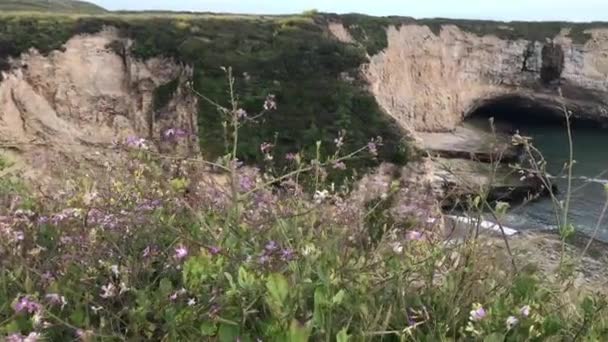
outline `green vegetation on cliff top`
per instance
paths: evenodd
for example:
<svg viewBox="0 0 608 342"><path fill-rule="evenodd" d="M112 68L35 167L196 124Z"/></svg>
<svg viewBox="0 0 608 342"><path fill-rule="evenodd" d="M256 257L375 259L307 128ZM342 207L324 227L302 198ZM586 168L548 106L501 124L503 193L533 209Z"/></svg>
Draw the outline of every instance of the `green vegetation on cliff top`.
<svg viewBox="0 0 608 342"><path fill-rule="evenodd" d="M136 57L145 58L162 55L171 57L195 67L195 90L225 105L227 84L222 67L234 67L240 103L251 114L260 109L267 94L276 94L280 109L257 124L244 130L240 148L244 160L257 162L259 145L264 142L273 142L282 147L277 155L304 150L314 154L315 141L322 140L324 152L331 152L334 138L344 129L347 133L347 148L353 148L376 136L382 136L386 142L380 154L382 159L403 162L405 158L400 129L381 110L373 97L358 78L358 67L367 61L366 53L373 55L387 46L386 28L391 25L426 24L437 35L442 25L452 24L479 35L493 34L510 39L524 38L541 41L554 36L564 27L564 23L515 23L437 19L416 20L404 17L373 17L355 14L344 15L316 14L297 16L224 16L208 14L172 14L160 13L88 15L36 15L3 13L0 17L0 69L8 69L7 56L16 56L33 46L44 54L59 48L74 34L97 32L107 25L117 27L123 36L136 41L131 51ZM201 102L199 113L201 142L207 157L214 158L225 153L222 119L213 106ZM344 44L332 38L325 28L325 24L333 19L342 21L359 44ZM584 41L586 29L602 24L567 24L575 41ZM158 89L155 105L159 110L166 104L175 86L170 84Z"/></svg>
<svg viewBox="0 0 608 342"><path fill-rule="evenodd" d="M0 12L19 11L59 12L64 13L97 14L106 13L105 9L92 3L84 1L68 0L0 0Z"/></svg>

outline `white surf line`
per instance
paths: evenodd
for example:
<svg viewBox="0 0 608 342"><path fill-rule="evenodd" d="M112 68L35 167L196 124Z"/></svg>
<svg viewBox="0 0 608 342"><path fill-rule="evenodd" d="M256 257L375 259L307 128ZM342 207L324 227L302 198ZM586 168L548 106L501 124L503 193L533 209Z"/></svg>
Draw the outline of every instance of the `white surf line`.
<svg viewBox="0 0 608 342"><path fill-rule="evenodd" d="M605 185L608 184L608 179L595 178L591 178L584 176L579 176L577 177L573 177L572 179L576 180L580 180L589 183L596 183ZM567 176L554 176L548 175L548 178L553 179L567 179Z"/></svg>
<svg viewBox="0 0 608 342"><path fill-rule="evenodd" d="M471 225L477 225L477 220L473 218L464 216L447 215L447 217L457 222L466 224ZM482 220L479 226L484 229L493 231L502 234L502 232L499 225L493 222L489 221ZM510 236L519 234L519 231L502 225L503 230L505 235Z"/></svg>

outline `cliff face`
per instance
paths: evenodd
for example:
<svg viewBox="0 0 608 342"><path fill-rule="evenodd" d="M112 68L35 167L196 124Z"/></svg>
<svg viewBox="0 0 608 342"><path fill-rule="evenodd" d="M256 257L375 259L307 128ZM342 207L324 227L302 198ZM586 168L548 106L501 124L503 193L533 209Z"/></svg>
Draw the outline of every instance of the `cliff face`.
<svg viewBox="0 0 608 342"><path fill-rule="evenodd" d="M175 153L192 153L198 150L196 111L197 101L186 88L186 82L190 79L192 70L169 59L154 58L144 61L133 58L129 53L129 41L120 39L115 31L108 29L97 34L75 36L66 43L63 51L54 51L45 57L33 49L10 61L11 69L2 73L0 84L0 149L11 151L23 164L33 166L27 169L37 171L66 168L65 162L91 160L103 164L105 160L112 160L110 148L123 141L129 136L137 136L149 140L153 149L170 150ZM163 138L163 133L169 128L180 129L190 133L190 137L178 145ZM158 87L172 82L176 85L164 104L155 108L155 92Z"/></svg>
<svg viewBox="0 0 608 342"><path fill-rule="evenodd" d="M410 130L435 131L451 130L468 115L480 107L501 99L509 99L522 105L543 107L557 115L561 115L560 87L563 94L563 101L575 117L608 123L608 29L597 28L586 31L591 37L584 44L576 43L568 36L569 31L566 27L556 36L543 42L520 39L512 40L502 39L494 35L482 35L466 32L454 25L443 25L437 35L426 25L408 24L398 27L392 26L387 29L388 48L369 58L370 62L364 69L364 73L377 100L389 114Z"/></svg>

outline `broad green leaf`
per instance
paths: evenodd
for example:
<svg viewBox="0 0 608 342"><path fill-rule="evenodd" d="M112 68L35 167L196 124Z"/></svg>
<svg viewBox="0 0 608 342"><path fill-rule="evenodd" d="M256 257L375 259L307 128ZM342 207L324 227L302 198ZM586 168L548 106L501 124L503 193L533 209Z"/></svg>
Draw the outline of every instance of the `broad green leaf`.
<svg viewBox="0 0 608 342"><path fill-rule="evenodd" d="M311 332L310 327L300 324L297 320L293 320L290 326L288 338L288 342L308 342Z"/></svg>
<svg viewBox="0 0 608 342"><path fill-rule="evenodd" d="M340 305L342 302L345 296L345 292L342 288L332 299L332 304L335 304Z"/></svg>
<svg viewBox="0 0 608 342"><path fill-rule="evenodd" d="M173 285L171 281L167 278L163 278L160 282L159 287L160 292L162 296L166 296L170 294L171 293L173 289Z"/></svg>
<svg viewBox="0 0 608 342"><path fill-rule="evenodd" d="M289 287L288 283L286 279L283 275L276 273L269 275L266 285L269 293L270 299L282 307L286 300L289 293Z"/></svg>
<svg viewBox="0 0 608 342"><path fill-rule="evenodd" d="M200 330L202 335L205 336L213 336L215 335L217 331L217 327L214 323L207 321L202 324Z"/></svg>
<svg viewBox="0 0 608 342"><path fill-rule="evenodd" d="M219 329L218 335L219 339L220 342L233 342L237 341L237 338L239 338L240 332L240 330L238 326L230 325L226 324L222 324Z"/></svg>
<svg viewBox="0 0 608 342"><path fill-rule="evenodd" d="M350 335L348 335L347 330L347 328L343 328L336 336L336 342L348 342L350 338Z"/></svg>

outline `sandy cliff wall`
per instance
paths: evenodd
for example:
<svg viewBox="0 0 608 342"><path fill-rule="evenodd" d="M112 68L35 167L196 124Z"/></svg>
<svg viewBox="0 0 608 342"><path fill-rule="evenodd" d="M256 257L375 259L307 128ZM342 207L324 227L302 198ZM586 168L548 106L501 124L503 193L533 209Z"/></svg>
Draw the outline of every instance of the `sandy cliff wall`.
<svg viewBox="0 0 608 342"><path fill-rule="evenodd" d="M585 44L576 44L569 38L567 28L553 39L541 42L522 39L514 40L501 39L493 35L482 36L464 31L453 25L444 25L437 35L428 26L409 24L398 27L390 26L387 31L388 47L378 54L370 57L370 63L363 69L372 91L383 108L406 128L425 131L438 131L451 129L476 108L495 99L507 96L516 96L519 101L534 103L556 110L559 116L560 100L558 88L562 89L564 100L575 116L608 123L608 29L593 29L588 31L591 37ZM339 32L334 26L332 31Z"/></svg>
<svg viewBox="0 0 608 342"><path fill-rule="evenodd" d="M66 43L63 51L55 51L44 57L34 49L11 61L11 69L3 73L0 84L0 147L38 170L60 167L67 160L108 160L108 149L130 136L142 137L150 141L153 149L185 153L192 153L198 151L197 126L197 101L187 89L186 84L192 73L191 69L167 59L154 58L144 61L131 57L128 51L129 42L120 39L114 30L108 29L94 35L77 35ZM178 83L176 88L162 108L154 108L155 88L173 81ZM191 134L179 144L163 139L163 135L169 128L180 129Z"/></svg>

